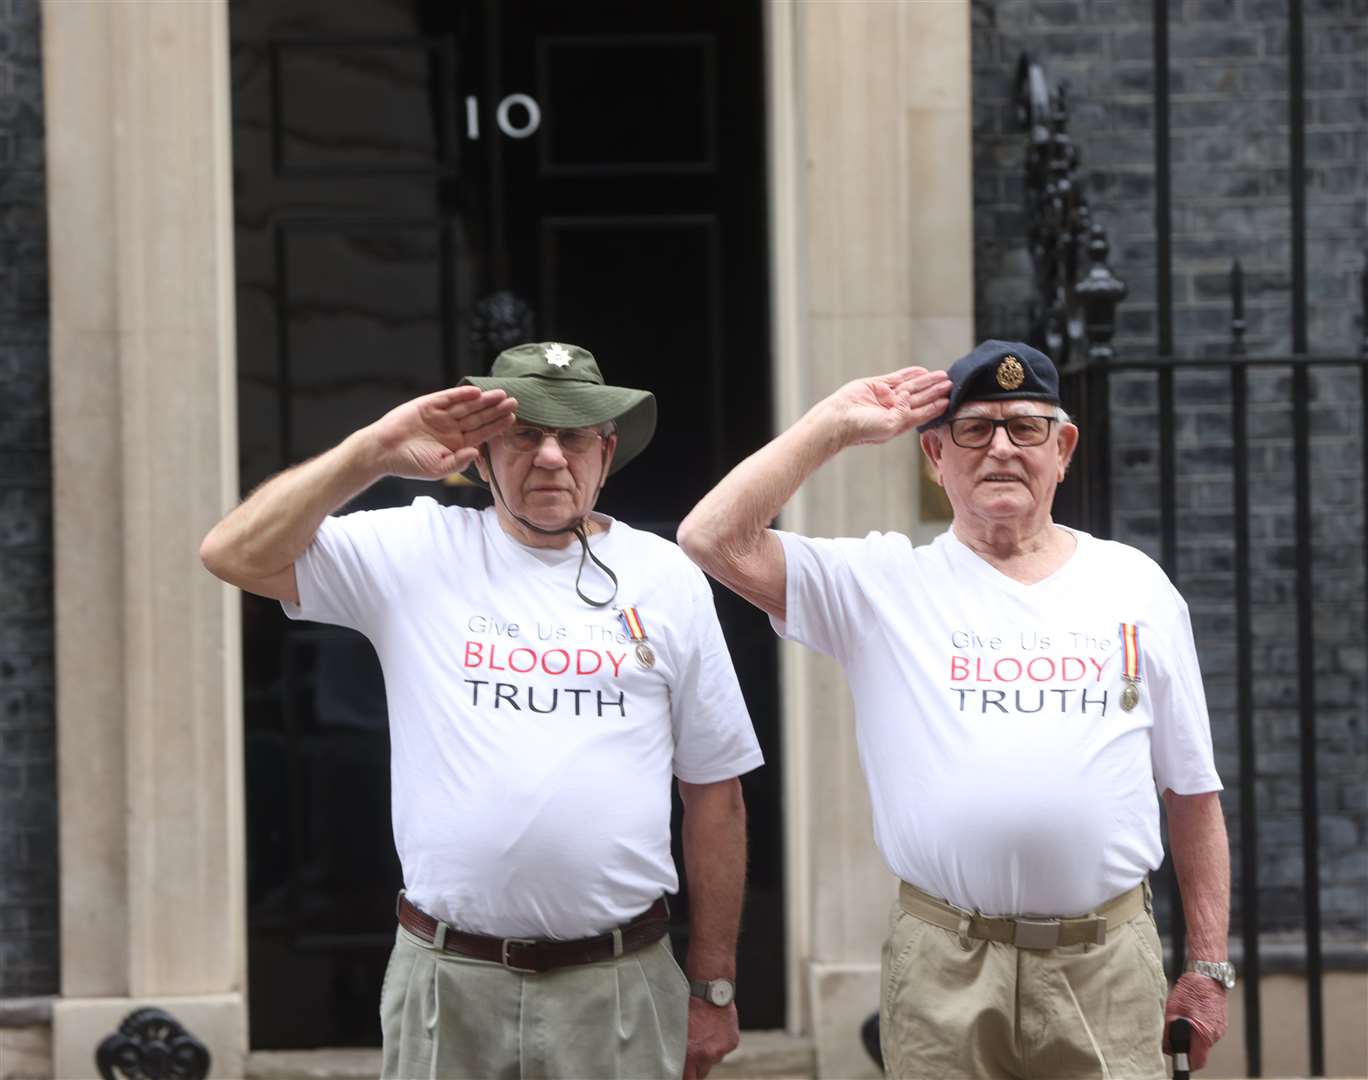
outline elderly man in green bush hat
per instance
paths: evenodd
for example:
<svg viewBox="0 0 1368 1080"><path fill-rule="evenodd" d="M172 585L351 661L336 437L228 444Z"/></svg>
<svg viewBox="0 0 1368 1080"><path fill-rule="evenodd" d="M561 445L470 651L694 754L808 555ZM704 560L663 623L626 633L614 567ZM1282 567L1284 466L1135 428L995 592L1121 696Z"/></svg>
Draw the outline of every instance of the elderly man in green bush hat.
<svg viewBox="0 0 1368 1080"><path fill-rule="evenodd" d="M655 400L648 391L606 385L592 354L578 346L555 342L520 345L498 355L490 375L404 403L321 456L271 478L210 531L200 555L214 575L247 591L280 600L287 616L356 628L372 641L383 667L390 720L393 828L406 886L395 904L399 925L381 996L384 1076L701 1077L736 1044L735 949L744 880L746 822L738 776L763 763L705 579L672 543L593 510L605 479L645 449L655 429ZM386 475L437 480L458 472L491 488L495 504L482 512L418 497L410 506L334 515L346 502ZM683 855L691 890L687 977L670 953L666 896L678 889L670 836L671 778L677 778L684 808Z"/></svg>

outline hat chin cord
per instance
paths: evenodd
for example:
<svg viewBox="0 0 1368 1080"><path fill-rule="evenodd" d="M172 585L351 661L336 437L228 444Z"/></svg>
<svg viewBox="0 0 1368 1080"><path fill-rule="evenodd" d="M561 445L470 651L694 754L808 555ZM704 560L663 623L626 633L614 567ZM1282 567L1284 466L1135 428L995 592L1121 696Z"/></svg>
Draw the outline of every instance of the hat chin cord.
<svg viewBox="0 0 1368 1080"><path fill-rule="evenodd" d="M568 526L556 529L543 528L514 512L509 505L498 482L490 457L486 454L484 458L489 474L492 489L506 512L523 527L540 535L551 536L573 533L579 540L581 547L581 556L575 582L575 592L584 602L598 608L608 607L615 598L619 587L616 574L592 552L588 544L585 517L581 516ZM591 560L612 582L613 591L606 599L596 600L585 594L580 585L585 566L586 560Z"/></svg>

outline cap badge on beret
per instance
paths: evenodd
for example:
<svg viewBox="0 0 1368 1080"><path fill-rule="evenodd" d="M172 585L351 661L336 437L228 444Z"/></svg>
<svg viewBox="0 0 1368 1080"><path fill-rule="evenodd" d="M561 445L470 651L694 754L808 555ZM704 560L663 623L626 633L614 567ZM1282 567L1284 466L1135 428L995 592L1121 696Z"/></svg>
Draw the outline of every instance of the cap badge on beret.
<svg viewBox="0 0 1368 1080"><path fill-rule="evenodd" d="M553 367L562 368L569 366L572 358L571 354L561 343L552 343L544 351L546 362Z"/></svg>
<svg viewBox="0 0 1368 1080"><path fill-rule="evenodd" d="M1003 390L1014 390L1021 386L1025 379L1025 372L1022 364L1016 356L1008 354L1000 362L995 373L997 383Z"/></svg>

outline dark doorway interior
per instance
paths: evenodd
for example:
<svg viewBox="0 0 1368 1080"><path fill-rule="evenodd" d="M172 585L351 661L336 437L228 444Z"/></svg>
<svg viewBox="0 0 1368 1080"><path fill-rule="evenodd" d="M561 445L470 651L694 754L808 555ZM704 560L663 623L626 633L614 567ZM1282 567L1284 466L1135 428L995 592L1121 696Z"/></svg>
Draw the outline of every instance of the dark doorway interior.
<svg viewBox="0 0 1368 1080"><path fill-rule="evenodd" d="M231 7L242 490L320 451L400 401L484 370L502 344L525 339L574 341L594 349L610 380L653 389L662 409L653 447L607 487L601 508L670 537L685 511L728 467L768 438L770 410L766 278L763 69L760 4L715 0L681 2L353 0L235 0ZM388 745L382 676L367 642L345 630L287 622L275 604L244 598L250 1006L254 1047L378 1044L377 1004L400 878L389 829ZM769 765L744 781L751 817L751 882L740 958L741 1018L747 1028L784 1024L783 921L776 644L763 618L721 591L718 606ZM358 506L403 504L435 487L390 480L365 493ZM442 501L473 504L484 497L470 488L435 486ZM687 948L687 882L676 911L676 941Z"/></svg>

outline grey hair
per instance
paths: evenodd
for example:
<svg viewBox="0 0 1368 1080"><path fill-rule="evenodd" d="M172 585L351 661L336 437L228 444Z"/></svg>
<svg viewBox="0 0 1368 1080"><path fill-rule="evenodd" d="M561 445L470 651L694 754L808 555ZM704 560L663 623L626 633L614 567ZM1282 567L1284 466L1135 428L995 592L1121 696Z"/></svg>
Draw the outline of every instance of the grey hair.
<svg viewBox="0 0 1368 1080"><path fill-rule="evenodd" d="M617 433L617 425L615 420L611 419L598 426L599 433L606 439Z"/></svg>

